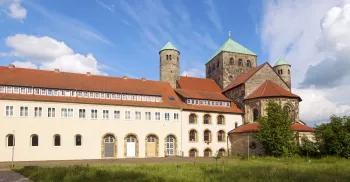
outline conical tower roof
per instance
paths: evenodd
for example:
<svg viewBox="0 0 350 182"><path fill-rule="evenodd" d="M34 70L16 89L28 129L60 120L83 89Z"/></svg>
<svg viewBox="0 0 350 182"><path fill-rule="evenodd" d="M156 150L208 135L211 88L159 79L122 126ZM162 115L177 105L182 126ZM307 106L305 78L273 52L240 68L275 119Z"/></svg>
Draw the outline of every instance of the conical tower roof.
<svg viewBox="0 0 350 182"><path fill-rule="evenodd" d="M167 42L165 46L158 52L160 52L164 50L175 50L179 52L173 44L169 41L170 42Z"/></svg>
<svg viewBox="0 0 350 182"><path fill-rule="evenodd" d="M252 55L255 55L256 57L256 54L243 46L231 39L231 37L229 37L229 38L220 48L210 59L210 60L223 51L237 53Z"/></svg>
<svg viewBox="0 0 350 182"><path fill-rule="evenodd" d="M285 65L289 65L289 63L283 59L281 58L276 62L275 66Z"/></svg>

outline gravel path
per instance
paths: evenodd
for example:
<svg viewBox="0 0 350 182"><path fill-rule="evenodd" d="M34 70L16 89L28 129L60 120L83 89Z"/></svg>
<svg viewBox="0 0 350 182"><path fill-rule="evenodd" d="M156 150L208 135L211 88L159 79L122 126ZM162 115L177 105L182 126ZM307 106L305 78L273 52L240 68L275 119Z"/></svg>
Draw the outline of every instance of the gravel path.
<svg viewBox="0 0 350 182"><path fill-rule="evenodd" d="M1 170L0 173L0 182L32 182L32 181L25 177L15 172L8 170Z"/></svg>

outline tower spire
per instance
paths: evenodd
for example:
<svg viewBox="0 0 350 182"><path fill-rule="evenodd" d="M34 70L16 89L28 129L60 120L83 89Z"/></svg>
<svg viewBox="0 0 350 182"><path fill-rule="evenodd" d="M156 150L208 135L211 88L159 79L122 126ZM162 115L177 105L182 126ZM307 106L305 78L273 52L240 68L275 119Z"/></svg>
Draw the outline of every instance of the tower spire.
<svg viewBox="0 0 350 182"><path fill-rule="evenodd" d="M231 31L229 31L228 36L229 40L231 37Z"/></svg>

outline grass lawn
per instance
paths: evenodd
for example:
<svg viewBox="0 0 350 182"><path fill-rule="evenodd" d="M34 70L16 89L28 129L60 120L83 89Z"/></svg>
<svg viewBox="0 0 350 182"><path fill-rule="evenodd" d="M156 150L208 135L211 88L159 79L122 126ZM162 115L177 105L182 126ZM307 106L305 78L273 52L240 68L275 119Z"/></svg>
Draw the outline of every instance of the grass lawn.
<svg viewBox="0 0 350 182"><path fill-rule="evenodd" d="M84 182L91 181L101 181L105 182L110 181L202 181L287 181L345 181L350 182L350 160L330 157L321 159L314 159L310 162L306 162L305 159L299 158L288 159L262 158L250 159L249 161L243 160L239 160L226 163L223 169L221 159L217 168L215 163L197 163L161 164L117 165L91 166L81 166L59 167L48 168L36 167L15 168L14 171L18 172L36 182L63 181L80 181Z"/></svg>

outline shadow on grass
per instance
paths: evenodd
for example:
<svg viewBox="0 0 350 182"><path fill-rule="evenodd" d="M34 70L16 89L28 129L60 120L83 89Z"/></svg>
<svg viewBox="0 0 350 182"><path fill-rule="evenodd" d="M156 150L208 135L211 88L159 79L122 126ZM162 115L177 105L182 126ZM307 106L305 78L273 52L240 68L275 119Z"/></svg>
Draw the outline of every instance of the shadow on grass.
<svg viewBox="0 0 350 182"><path fill-rule="evenodd" d="M112 170L114 171L104 169L92 168L88 166L82 166L62 167L44 168L33 166L28 166L23 168L17 169L13 169L13 171L17 172L23 175L36 182L45 182L49 181L56 182L67 181L82 182L113 181L166 181L162 177L156 176L151 176L144 173L134 171L126 170L120 169L122 170Z"/></svg>

